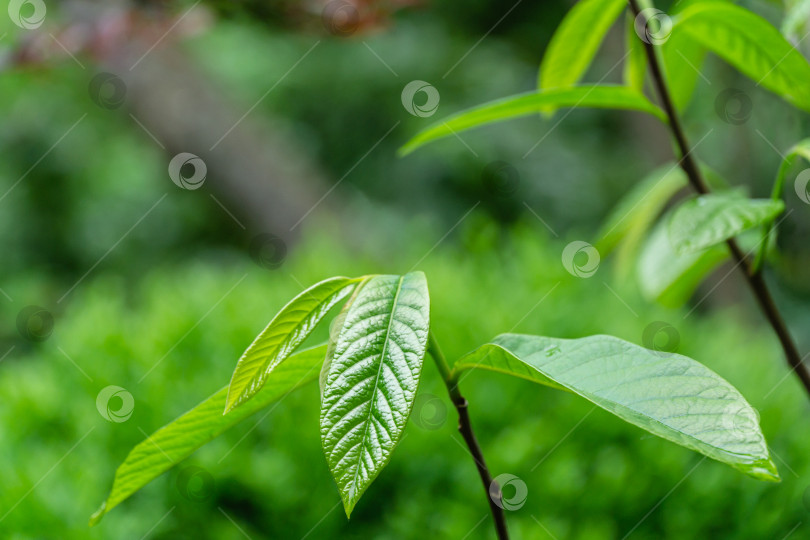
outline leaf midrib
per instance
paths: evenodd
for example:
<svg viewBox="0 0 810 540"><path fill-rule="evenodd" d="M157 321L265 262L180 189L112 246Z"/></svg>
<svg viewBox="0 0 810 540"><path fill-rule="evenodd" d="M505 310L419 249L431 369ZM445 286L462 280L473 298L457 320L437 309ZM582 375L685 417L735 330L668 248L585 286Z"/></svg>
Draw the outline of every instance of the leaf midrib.
<svg viewBox="0 0 810 540"><path fill-rule="evenodd" d="M404 279L405 275L398 278L397 288L391 308L390 314L379 362L378 370L372 390L372 395L369 404L369 410L365 422L363 434L360 440L360 449L356 460L354 476L351 485L349 495L352 499L355 495L360 466L370 423L378 386L380 374L382 373L382 367L387 350L391 328L393 324L394 315Z"/></svg>

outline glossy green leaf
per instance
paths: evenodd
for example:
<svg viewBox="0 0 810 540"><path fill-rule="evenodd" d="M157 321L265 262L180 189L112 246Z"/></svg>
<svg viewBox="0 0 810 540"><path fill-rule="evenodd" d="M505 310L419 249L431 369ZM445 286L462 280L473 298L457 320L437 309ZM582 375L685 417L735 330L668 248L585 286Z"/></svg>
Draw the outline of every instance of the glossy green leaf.
<svg viewBox="0 0 810 540"><path fill-rule="evenodd" d="M593 60L607 32L627 5L625 0L579 0L570 10L557 28L546 50L539 70L538 87L546 89L571 87L578 82Z"/></svg>
<svg viewBox="0 0 810 540"><path fill-rule="evenodd" d="M643 43L636 33L634 25L634 18L632 12L628 11L626 16L625 25L625 43L627 50L627 55L625 59L623 71L623 79L625 84L640 93L643 91L647 67L647 59Z"/></svg>
<svg viewBox="0 0 810 540"><path fill-rule="evenodd" d="M272 320L247 349L239 360L231 378L225 409L226 413L248 400L260 390L270 372L290 355L306 338L334 305L351 293L354 287L362 278L333 277L316 284L302 292L287 304Z"/></svg>
<svg viewBox="0 0 810 540"><path fill-rule="evenodd" d="M429 295L424 273L416 272L401 276L372 276L358 292L341 325L323 383L320 422L322 443L327 462L339 489L348 516L363 493L387 463L403 432L412 408L422 368L429 328Z"/></svg>
<svg viewBox="0 0 810 540"><path fill-rule="evenodd" d="M627 87L612 85L598 85L544 90L516 95L491 102L456 114L423 130L404 145L399 151L400 155L407 155L426 143L473 128L514 118L536 114L549 107L603 108L634 110L649 113L665 122L664 112L652 103L642 94Z"/></svg>
<svg viewBox="0 0 810 540"><path fill-rule="evenodd" d="M772 91L799 108L810 111L810 64L767 20L742 7L729 3L714 1L698 2L687 8L677 17L672 32L673 37L682 32L722 58L759 85Z"/></svg>
<svg viewBox="0 0 810 540"><path fill-rule="evenodd" d="M611 336L593 336L580 339L560 339L526 335L504 334L459 360L454 367L455 373L475 367L513 374L543 384L559 385L579 395L628 422L658 436L730 465L747 474L762 480L778 481L779 477L760 427L757 413L734 387L702 364L684 356L649 350Z"/></svg>
<svg viewBox="0 0 810 540"><path fill-rule="evenodd" d="M683 203L673 213L669 221L669 235L671 243L680 254L702 250L736 236L745 231L766 224L784 210L784 204L781 200L761 199L751 199L735 194L719 194L700 195Z"/></svg>
<svg viewBox="0 0 810 540"><path fill-rule="evenodd" d="M642 247L637 264L637 270L639 286L644 297L668 307L680 307L688 300L705 277L729 256L729 251L724 245L717 245L703 251L679 254L671 244L668 227L669 214L664 216L654 228Z"/></svg>
<svg viewBox="0 0 810 540"><path fill-rule="evenodd" d="M99 522L105 514L155 478L171 468L190 455L196 450L228 429L264 407L282 399L292 391L315 379L326 354L326 344L303 350L289 357L270 374L263 389L256 394L253 399L226 415L222 414L228 390L226 386L206 400L154 433L148 438L134 447L116 471L111 492L99 509L90 519L91 526Z"/></svg>

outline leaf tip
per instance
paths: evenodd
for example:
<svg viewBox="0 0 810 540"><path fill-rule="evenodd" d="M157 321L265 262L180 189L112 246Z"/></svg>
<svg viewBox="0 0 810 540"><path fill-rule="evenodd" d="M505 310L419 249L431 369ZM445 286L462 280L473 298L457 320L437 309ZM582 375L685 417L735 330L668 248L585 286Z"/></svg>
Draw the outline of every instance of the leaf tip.
<svg viewBox="0 0 810 540"><path fill-rule="evenodd" d="M91 515L88 522L88 527L92 527L98 524L101 520L106 512L106 501L101 504L99 509Z"/></svg>

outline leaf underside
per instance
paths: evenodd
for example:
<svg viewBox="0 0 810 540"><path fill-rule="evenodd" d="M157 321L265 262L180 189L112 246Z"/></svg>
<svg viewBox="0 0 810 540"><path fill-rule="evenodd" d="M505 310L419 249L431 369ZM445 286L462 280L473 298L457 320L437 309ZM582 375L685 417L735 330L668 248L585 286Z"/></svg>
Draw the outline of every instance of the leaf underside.
<svg viewBox="0 0 810 540"><path fill-rule="evenodd" d="M457 372L475 367L509 373L552 386L562 386L628 422L659 436L734 467L749 475L763 480L778 481L779 477L760 428L757 414L734 387L702 364L684 356L649 350L611 336L594 336L572 340L513 334L503 334L459 360L453 369Z"/></svg>
<svg viewBox="0 0 810 540"><path fill-rule="evenodd" d="M625 0L580 0L568 12L556 30L545 52L539 71L538 88L560 88L572 86L578 82L593 60L608 30L626 6Z"/></svg>
<svg viewBox="0 0 810 540"><path fill-rule="evenodd" d="M228 390L226 386L206 400L154 433L148 438L134 447L116 471L111 491L106 500L99 509L90 519L91 526L99 522L105 514L155 478L171 468L205 444L257 411L282 398L295 389L314 380L326 353L326 344L295 353L274 370L263 388L249 401L227 415L222 414Z"/></svg>
<svg viewBox="0 0 810 540"><path fill-rule="evenodd" d="M683 203L673 212L669 220L669 235L671 243L680 254L700 251L734 237L747 230L763 225L772 220L784 210L784 204L781 200L761 199L751 199L735 194L712 194L696 197Z"/></svg>
<svg viewBox="0 0 810 540"><path fill-rule="evenodd" d="M348 516L363 493L387 463L403 432L412 407L421 372L429 328L429 300L426 279L420 271L402 276L373 276L363 285L346 314L334 345L328 371L322 378L322 399L320 419L322 443L327 462L339 489Z"/></svg>
<svg viewBox="0 0 810 540"><path fill-rule="evenodd" d="M239 360L231 378L225 408L225 414L248 400L259 391L272 370L283 361L300 345L335 304L347 296L361 278L334 277L318 283L304 291L288 303L272 320L247 349Z"/></svg>
<svg viewBox="0 0 810 540"><path fill-rule="evenodd" d="M555 108L569 107L580 108L600 108L634 110L652 114L661 120L667 121L663 111L652 103L642 93L627 87L616 85L583 85L566 88L556 88L524 93L494 101L463 111L429 127L417 134L399 150L399 155L407 155L426 143L477 127L514 118L538 114L550 107Z"/></svg>

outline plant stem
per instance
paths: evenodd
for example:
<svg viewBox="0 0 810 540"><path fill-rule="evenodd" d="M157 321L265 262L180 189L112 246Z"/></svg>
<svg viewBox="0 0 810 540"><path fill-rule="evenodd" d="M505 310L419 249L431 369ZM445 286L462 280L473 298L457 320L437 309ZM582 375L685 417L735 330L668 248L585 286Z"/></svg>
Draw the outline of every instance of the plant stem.
<svg viewBox="0 0 810 540"><path fill-rule="evenodd" d="M468 411L468 402L459 391L457 381L446 360L432 331L429 334L428 352L434 360L447 388L450 398L457 410L459 419L458 429L465 441L474 460L481 479L494 521L497 534L500 540L508 540L508 533L503 508L494 502L501 499L501 488L494 482L487 466L482 452L473 431Z"/></svg>
<svg viewBox="0 0 810 540"><path fill-rule="evenodd" d="M732 237L726 242L737 264L741 268L749 286L757 301L761 310L777 335L791 370L795 372L803 384L808 394L810 394L810 372L804 364L781 315L773 300L761 272L754 272L748 258ZM689 144L672 101L654 46L642 39L650 68L653 81L660 101L669 120L669 127L676 141L680 155L679 164L686 174L690 183L699 194L706 194L710 191L691 152L692 148ZM635 17L643 17L637 0L628 0ZM648 21L644 20L645 28Z"/></svg>

